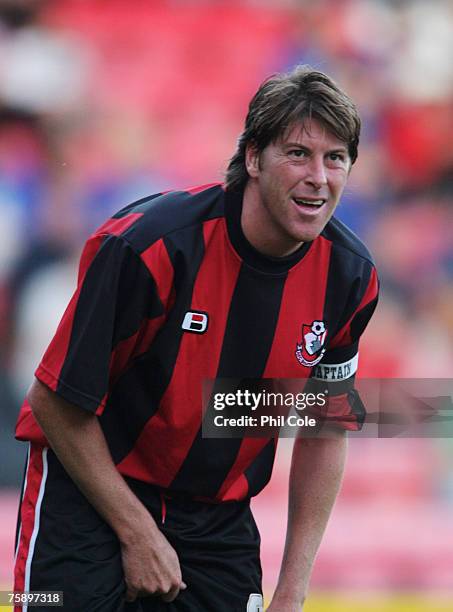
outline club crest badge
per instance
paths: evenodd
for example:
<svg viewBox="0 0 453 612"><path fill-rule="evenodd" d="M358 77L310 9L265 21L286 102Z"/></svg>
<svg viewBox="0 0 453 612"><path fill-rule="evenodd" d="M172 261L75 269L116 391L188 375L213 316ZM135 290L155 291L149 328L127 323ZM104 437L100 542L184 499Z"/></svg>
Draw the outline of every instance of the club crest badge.
<svg viewBox="0 0 453 612"><path fill-rule="evenodd" d="M311 325L302 324L302 338L301 342L296 344L296 349L295 354L298 361L304 366L311 367L320 362L326 350L324 346L327 334L327 329L324 321L314 320Z"/></svg>

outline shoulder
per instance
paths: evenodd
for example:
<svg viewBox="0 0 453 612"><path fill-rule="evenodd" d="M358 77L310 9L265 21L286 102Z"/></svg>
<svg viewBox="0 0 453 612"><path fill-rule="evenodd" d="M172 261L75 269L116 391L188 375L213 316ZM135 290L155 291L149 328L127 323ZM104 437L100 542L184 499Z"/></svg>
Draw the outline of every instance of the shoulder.
<svg viewBox="0 0 453 612"><path fill-rule="evenodd" d="M379 283L374 261L368 249L352 230L339 220L333 217L322 232L322 238L330 242L330 248L327 278L325 310L326 317L330 324L330 331L329 350L356 342L365 328L373 313L377 303L379 290Z"/></svg>
<svg viewBox="0 0 453 612"><path fill-rule="evenodd" d="M359 301L365 296L369 297L377 295L379 287L378 277L374 261L368 249L355 233L334 216L326 226L321 236L331 244L329 260L328 282L332 299L337 300L339 295L344 292L348 300Z"/></svg>
<svg viewBox="0 0 453 612"><path fill-rule="evenodd" d="M373 267L375 267L373 258L369 250L358 236L349 228L336 217L332 217L324 229L321 235L330 242L337 252L342 253L348 258L353 258L364 263L367 262Z"/></svg>
<svg viewBox="0 0 453 612"><path fill-rule="evenodd" d="M123 238L137 253L141 253L158 241L172 233L196 225L200 225L207 221L224 216L224 197L225 193L221 183L213 183L187 189L163 192L145 197L130 204L122 209L108 220L95 232L94 236L111 235Z"/></svg>

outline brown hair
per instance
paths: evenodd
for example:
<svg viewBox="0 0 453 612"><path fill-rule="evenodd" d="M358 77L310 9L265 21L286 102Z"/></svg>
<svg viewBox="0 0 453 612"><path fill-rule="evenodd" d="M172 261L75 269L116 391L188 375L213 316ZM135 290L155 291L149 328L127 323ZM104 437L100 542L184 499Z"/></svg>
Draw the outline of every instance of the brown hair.
<svg viewBox="0 0 453 612"><path fill-rule="evenodd" d="M245 152L248 144L253 144L259 153L281 136L296 122L303 122L312 118L318 120L330 132L347 145L352 164L357 160L361 121L356 106L352 101L336 84L328 75L303 65L294 68L291 72L272 76L261 85L251 101L245 123L244 130L239 138L237 149L229 163L226 174L226 188L230 190L243 189L249 177L245 164Z"/></svg>

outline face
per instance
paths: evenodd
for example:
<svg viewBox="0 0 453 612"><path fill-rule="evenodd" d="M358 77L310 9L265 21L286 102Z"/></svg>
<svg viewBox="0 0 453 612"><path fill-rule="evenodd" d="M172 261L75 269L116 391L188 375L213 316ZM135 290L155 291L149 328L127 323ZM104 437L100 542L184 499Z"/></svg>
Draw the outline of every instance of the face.
<svg viewBox="0 0 453 612"><path fill-rule="evenodd" d="M254 247L268 255L283 256L296 250L302 243L314 240L321 232L333 214L345 186L351 166L347 145L325 129L321 123L313 119L302 124L296 125L277 141L269 144L261 153L249 146L246 153L246 166L250 177L245 190L242 220L243 232Z"/></svg>

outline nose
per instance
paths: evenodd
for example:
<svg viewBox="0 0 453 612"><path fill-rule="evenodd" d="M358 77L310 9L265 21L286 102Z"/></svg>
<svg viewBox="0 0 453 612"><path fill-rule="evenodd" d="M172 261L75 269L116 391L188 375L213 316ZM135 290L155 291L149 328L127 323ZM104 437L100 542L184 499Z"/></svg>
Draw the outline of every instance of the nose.
<svg viewBox="0 0 453 612"><path fill-rule="evenodd" d="M309 161L306 167L307 172L305 178L305 183L313 187L318 190L323 186L327 184L326 170L323 157L313 156Z"/></svg>

